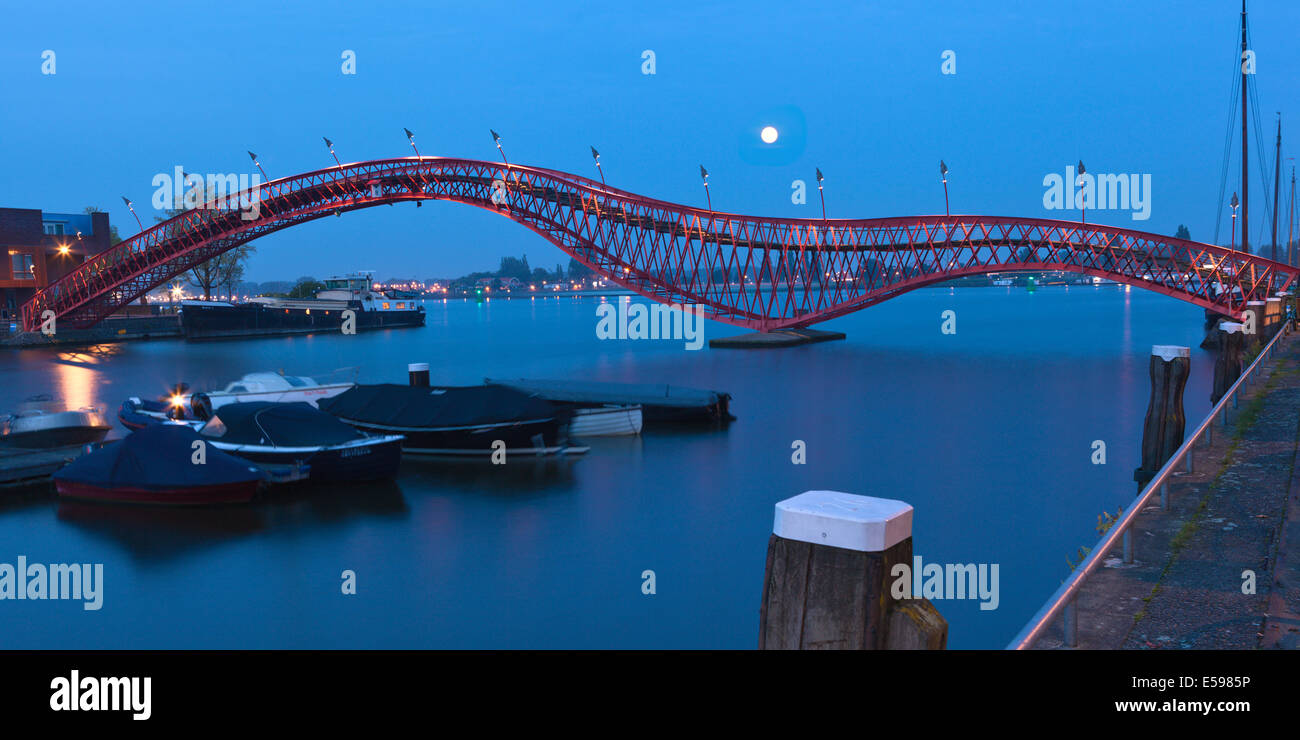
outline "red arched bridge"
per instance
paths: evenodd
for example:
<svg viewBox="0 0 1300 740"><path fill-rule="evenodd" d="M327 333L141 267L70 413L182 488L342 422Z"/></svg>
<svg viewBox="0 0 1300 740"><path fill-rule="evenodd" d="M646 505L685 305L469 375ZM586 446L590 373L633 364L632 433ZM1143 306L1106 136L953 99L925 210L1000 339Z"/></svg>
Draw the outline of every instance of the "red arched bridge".
<svg viewBox="0 0 1300 740"><path fill-rule="evenodd" d="M1126 229L1071 221L979 216L926 216L852 220L768 218L730 214L654 200L560 171L482 161L432 157L406 157L344 165L263 183L258 190L259 212L249 221L232 198L187 211L96 255L22 306L24 329L34 332L52 312L60 324L88 328L154 288L225 251L263 235L310 220L377 205L430 199L460 202L497 212L531 229L601 275L648 298L664 303L699 304L708 318L761 331L805 326L870 306L913 289L960 276L1025 269L1072 271L1150 289L1232 316L1240 316L1246 301L1262 300L1293 283L1297 268L1229 249Z"/></svg>

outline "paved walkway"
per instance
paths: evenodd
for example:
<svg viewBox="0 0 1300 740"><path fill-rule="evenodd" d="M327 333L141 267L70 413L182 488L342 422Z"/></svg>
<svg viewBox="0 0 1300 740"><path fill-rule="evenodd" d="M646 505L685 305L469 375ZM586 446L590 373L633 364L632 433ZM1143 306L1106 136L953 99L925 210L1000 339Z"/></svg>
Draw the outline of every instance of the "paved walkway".
<svg viewBox="0 0 1300 740"><path fill-rule="evenodd" d="M1275 356L1261 370L1261 378L1230 415L1226 428L1216 419L1211 445L1200 445L1193 459L1194 474L1181 473L1169 487L1170 508L1163 511L1157 503L1140 514L1133 527L1135 564L1125 565L1118 547L1090 579L1079 596L1080 647L1096 649L1215 649L1300 648L1300 334L1280 339ZM1062 646L1059 620L1036 646L1044 650ZM1189 432L1201 421L1188 419Z"/></svg>

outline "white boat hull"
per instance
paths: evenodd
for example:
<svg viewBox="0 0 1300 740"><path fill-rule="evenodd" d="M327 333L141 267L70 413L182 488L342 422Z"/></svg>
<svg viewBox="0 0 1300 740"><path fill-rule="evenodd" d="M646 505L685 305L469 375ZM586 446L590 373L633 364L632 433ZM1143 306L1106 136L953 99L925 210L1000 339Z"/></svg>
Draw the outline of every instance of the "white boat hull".
<svg viewBox="0 0 1300 740"><path fill-rule="evenodd" d="M256 402L260 401L281 403L298 402L305 402L315 407L320 399L336 396L354 386L350 383L345 384L329 385L282 391L278 390L237 393L219 391L206 394L210 401L214 410L231 403ZM186 395L183 402L189 407L190 399Z"/></svg>
<svg viewBox="0 0 1300 740"><path fill-rule="evenodd" d="M575 438L612 436L631 436L640 434L643 425L642 410L640 406L610 406L610 407L575 409L570 425L569 432Z"/></svg>

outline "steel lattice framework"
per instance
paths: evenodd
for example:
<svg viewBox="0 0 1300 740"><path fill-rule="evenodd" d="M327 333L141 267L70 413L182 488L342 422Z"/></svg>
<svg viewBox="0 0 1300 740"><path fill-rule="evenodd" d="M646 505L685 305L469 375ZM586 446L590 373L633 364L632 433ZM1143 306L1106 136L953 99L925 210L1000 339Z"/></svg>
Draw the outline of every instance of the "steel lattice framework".
<svg viewBox="0 0 1300 740"><path fill-rule="evenodd" d="M1056 220L953 215L849 220L769 218L723 213L654 200L575 175L541 168L441 157L409 157L348 164L263 183L257 190L259 215L250 221L231 198L216 199L151 228L93 257L22 306L24 329L34 332L51 311L59 323L88 328L154 288L225 251L263 235L310 220L381 204L429 199L462 202L502 214L526 226L606 278L657 302L701 305L707 317L734 325L765 331L810 325L866 307L919 287L965 275L1028 269L1073 271L1146 288L1232 316L1240 316L1247 300L1262 300L1292 284L1297 269L1256 256L1210 245L1114 227Z"/></svg>

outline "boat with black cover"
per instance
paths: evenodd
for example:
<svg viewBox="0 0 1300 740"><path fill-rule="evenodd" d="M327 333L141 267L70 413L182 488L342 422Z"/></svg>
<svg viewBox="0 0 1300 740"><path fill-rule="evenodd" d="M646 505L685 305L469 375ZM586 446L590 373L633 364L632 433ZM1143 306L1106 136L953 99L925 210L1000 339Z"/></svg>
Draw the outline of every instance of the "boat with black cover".
<svg viewBox="0 0 1300 740"><path fill-rule="evenodd" d="M305 402L282 403L250 402L229 404L214 411L212 417L198 429L199 436L217 449L254 462L279 480L306 478L319 481L350 481L389 478L395 475L400 461L402 435L386 433L374 435L361 432Z"/></svg>
<svg viewBox="0 0 1300 740"><path fill-rule="evenodd" d="M197 463L195 456L201 448L194 444L201 439L191 427L180 424L159 424L146 427L72 462L53 475L59 497L106 502L179 505L244 503L252 499L265 475L257 466L214 449L203 450L202 464Z"/></svg>
<svg viewBox="0 0 1300 740"><path fill-rule="evenodd" d="M459 387L376 384L355 386L341 394L317 401L320 409L364 432L404 435L403 449L407 454L486 457L503 448L495 442L502 441L506 452L536 455L581 454L590 448L571 445L568 438L569 412L541 399L505 386L489 385Z"/></svg>

